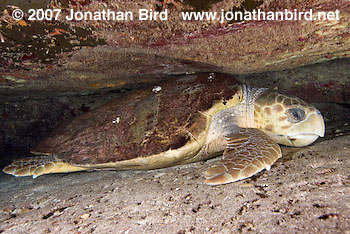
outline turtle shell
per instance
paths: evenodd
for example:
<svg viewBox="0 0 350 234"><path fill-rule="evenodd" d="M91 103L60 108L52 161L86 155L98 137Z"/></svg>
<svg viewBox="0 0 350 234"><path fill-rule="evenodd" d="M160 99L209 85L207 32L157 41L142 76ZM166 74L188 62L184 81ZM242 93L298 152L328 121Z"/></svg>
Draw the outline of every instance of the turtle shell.
<svg viewBox="0 0 350 234"><path fill-rule="evenodd" d="M166 81L157 85L137 90L77 117L70 123L60 127L49 137L39 143L32 151L47 154L51 154L58 158L76 165L95 164L100 164L127 160L139 157L148 157L172 149L179 149L192 140L208 128L208 117L201 114L219 102L224 103L235 94L239 88L238 80L228 75L219 73L200 73Z"/></svg>

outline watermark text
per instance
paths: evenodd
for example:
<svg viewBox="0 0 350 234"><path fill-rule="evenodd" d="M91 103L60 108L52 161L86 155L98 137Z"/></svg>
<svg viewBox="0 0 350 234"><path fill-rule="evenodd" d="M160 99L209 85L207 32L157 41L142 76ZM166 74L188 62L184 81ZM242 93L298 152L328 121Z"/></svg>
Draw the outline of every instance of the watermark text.
<svg viewBox="0 0 350 234"><path fill-rule="evenodd" d="M63 14L61 9L29 9L26 14L19 8L12 11L12 17L16 20L20 20L27 14L29 21L40 21L44 20L49 21L63 19L70 21L130 21L134 20L147 21L164 21L169 20L169 11L166 9L162 11L157 11L150 9L140 9L136 12L130 11L116 11L108 9L104 9L96 11L78 11L71 8L68 13ZM339 10L329 11L320 11L314 12L312 9L305 11L290 10L286 9L282 11L274 12L271 11L265 12L259 9L255 9L251 11L228 11L222 10L218 12L212 11L203 11L199 12L189 11L179 13L180 18L184 21L217 21L221 23L229 22L252 21L290 21L294 20L298 21L303 20L309 21L332 20L340 20L340 14Z"/></svg>

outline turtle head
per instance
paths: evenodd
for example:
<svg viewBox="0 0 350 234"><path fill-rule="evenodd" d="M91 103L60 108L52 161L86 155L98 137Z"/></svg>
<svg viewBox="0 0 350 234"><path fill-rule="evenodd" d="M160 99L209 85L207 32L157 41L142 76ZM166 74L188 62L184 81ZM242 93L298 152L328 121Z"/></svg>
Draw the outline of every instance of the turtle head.
<svg viewBox="0 0 350 234"><path fill-rule="evenodd" d="M255 102L254 111L254 119L256 127L262 130L275 139L277 143L289 146L294 146L299 147L308 145L314 142L319 137L323 137L325 132L325 126L323 118L320 112L313 106L296 97L291 97L275 92L267 91L260 95Z"/></svg>

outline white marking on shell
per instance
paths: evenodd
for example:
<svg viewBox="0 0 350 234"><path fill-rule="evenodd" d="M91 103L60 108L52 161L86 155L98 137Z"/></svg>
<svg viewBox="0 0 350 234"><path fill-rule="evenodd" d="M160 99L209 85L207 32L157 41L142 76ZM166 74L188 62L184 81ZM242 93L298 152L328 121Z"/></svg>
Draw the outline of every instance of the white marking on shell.
<svg viewBox="0 0 350 234"><path fill-rule="evenodd" d="M114 124L118 124L120 121L120 117L119 116L115 118L112 122Z"/></svg>
<svg viewBox="0 0 350 234"><path fill-rule="evenodd" d="M160 86L154 86L152 90L152 92L156 93L156 94L160 92L162 89L162 87Z"/></svg>
<svg viewBox="0 0 350 234"><path fill-rule="evenodd" d="M215 78L215 73L210 73L208 77L209 82L210 81L213 81Z"/></svg>

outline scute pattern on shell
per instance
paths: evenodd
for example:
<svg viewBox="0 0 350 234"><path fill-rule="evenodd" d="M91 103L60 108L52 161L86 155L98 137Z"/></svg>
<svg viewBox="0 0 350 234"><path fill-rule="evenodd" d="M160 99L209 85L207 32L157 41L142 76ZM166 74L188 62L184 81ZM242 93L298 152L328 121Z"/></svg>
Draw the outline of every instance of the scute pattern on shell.
<svg viewBox="0 0 350 234"><path fill-rule="evenodd" d="M223 102L231 97L237 92L239 85L238 81L229 75L219 73L215 73L214 79L208 79L210 73L200 73L160 83L161 91L156 93L152 91L152 86L133 92L75 118L70 124L60 127L49 137L40 143L33 151L52 154L56 157L77 165L92 164L121 161L139 157L145 157L181 147L205 130L209 118L201 114L218 102ZM114 121L117 117L119 121Z"/></svg>

